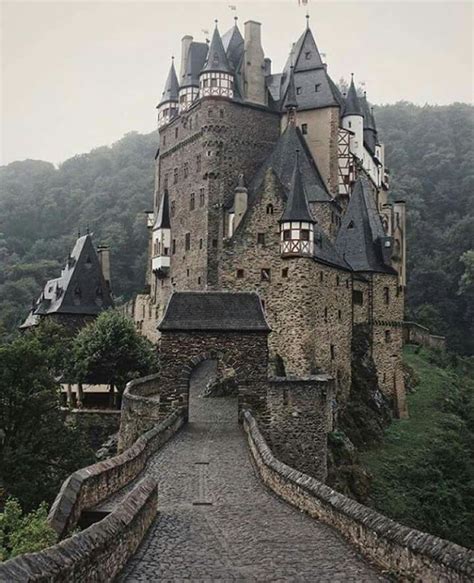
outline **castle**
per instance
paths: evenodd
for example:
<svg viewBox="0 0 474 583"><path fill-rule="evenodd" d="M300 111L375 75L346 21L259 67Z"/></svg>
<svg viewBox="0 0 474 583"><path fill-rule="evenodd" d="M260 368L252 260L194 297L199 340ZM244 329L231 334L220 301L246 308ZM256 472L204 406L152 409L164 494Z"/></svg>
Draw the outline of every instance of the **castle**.
<svg viewBox="0 0 474 583"><path fill-rule="evenodd" d="M309 25L294 45L282 73L274 73L262 47L260 22L247 21L242 35L236 22L222 37L216 24L210 43L195 42L190 35L183 38L179 75L173 61L158 108L160 144L156 159L156 181L153 212L147 216L150 235L148 273L149 293L138 296L130 309L139 330L153 340L158 340L157 327L173 291L257 291L272 331L269 338L270 360L274 373L290 375L329 373L335 378L339 403L346 400L351 382L351 343L355 325L366 325L380 387L400 416L405 408L401 360L406 258L404 201L390 202L383 144L379 142L374 115L366 96L358 96L353 77L347 95L342 94L329 75Z"/></svg>

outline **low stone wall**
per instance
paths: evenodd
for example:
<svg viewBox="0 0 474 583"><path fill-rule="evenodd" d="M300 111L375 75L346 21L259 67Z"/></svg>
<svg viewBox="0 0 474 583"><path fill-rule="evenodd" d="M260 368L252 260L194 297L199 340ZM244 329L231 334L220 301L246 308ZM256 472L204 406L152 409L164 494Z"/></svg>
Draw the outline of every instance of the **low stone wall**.
<svg viewBox="0 0 474 583"><path fill-rule="evenodd" d="M250 413L246 411L243 415L243 422L253 460L264 483L277 494L289 503L313 517L334 527L366 557L391 574L396 575L398 581L449 582L466 582L474 580L474 552L453 543L401 525L369 508L362 505L333 490L319 481L288 466L276 459L270 450Z"/></svg>
<svg viewBox="0 0 474 583"><path fill-rule="evenodd" d="M157 484L152 478L144 478L115 510L102 520L77 534L41 552L25 554L0 564L0 580L8 583L19 582L57 583L62 582L75 583L112 581L125 565L128 559L133 555L155 517L157 509Z"/></svg>
<svg viewBox="0 0 474 583"><path fill-rule="evenodd" d="M138 437L151 428L165 416L169 414L169 408L165 413L160 406L160 398L159 394L160 380L161 376L157 374L134 380L128 383L125 389L122 399L120 428L118 442L118 452L122 452L132 445Z"/></svg>
<svg viewBox="0 0 474 583"><path fill-rule="evenodd" d="M133 445L118 455L77 471L70 475L63 484L60 491L53 504L48 517L48 522L60 537L64 537L77 525L83 511L91 508L104 501L137 477L144 467L150 455L162 446L181 427L185 420L183 409L179 409L174 412L166 419L139 437Z"/></svg>
<svg viewBox="0 0 474 583"><path fill-rule="evenodd" d="M446 339L444 336L434 335L430 333L429 329L414 322L407 321L403 323L403 340L404 344L417 344L432 349L444 351L446 350Z"/></svg>

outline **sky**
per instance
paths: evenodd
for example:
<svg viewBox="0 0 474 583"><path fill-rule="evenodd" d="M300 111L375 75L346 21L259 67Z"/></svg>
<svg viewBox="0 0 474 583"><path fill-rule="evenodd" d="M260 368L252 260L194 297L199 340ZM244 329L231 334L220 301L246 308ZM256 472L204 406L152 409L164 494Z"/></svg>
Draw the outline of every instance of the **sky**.
<svg viewBox="0 0 474 583"><path fill-rule="evenodd" d="M321 1L309 0L307 6L299 6L298 0L150 1L61 1L57 2L2 0L0 26L1 40L0 109L1 135L0 164L29 158L46 160L57 164L72 156L115 141L130 131L149 132L156 128L156 106L161 94L173 54L179 67L181 37L189 33L202 42L206 37L206 30L212 33L215 18L222 34L233 25L233 17L237 14L242 33L244 21L251 19L262 23L262 38L265 54L272 59L273 73L281 70L293 43L304 30L306 9L310 15L310 24L320 51L325 54L329 73L335 81L354 72L356 81L364 83L370 101L377 104L406 100L421 104L448 104L454 102L473 102L473 3L449 1Z"/></svg>

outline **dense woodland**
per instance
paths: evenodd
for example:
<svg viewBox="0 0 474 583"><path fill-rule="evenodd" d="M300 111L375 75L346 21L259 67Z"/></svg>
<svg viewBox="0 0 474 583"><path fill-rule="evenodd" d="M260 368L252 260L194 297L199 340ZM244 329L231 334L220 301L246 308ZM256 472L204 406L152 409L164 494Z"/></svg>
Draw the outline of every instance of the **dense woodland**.
<svg viewBox="0 0 474 583"><path fill-rule="evenodd" d="M113 288L116 296L125 299L144 287L147 237L144 212L152 205L154 157L159 137L155 132L147 135L129 134L110 147L102 147L67 160L56 169L51 163L29 160L0 167L0 339L10 339L47 278L57 274L64 262L79 228L83 232L89 227L97 243L109 244L112 249ZM474 172L472 161L474 128L473 107L463 104L421 107L403 102L375 108L379 131L386 146L386 159L391 172L392 192L394 199L405 198L408 209L408 239L409 259L407 317L428 326L436 333L447 335L450 347L458 352L472 354L474 345L474 256L466 252L474 247Z"/></svg>

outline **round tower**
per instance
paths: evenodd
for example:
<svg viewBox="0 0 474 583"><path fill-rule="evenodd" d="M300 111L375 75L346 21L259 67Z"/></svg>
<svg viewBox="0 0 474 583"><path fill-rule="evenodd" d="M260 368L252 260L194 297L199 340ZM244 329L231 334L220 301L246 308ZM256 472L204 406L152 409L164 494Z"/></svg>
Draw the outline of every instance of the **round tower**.
<svg viewBox="0 0 474 583"><path fill-rule="evenodd" d="M158 114L158 129L169 123L178 113L178 100L179 86L174 65L174 58L172 58L172 62L161 100L157 106Z"/></svg>
<svg viewBox="0 0 474 583"><path fill-rule="evenodd" d="M216 96L221 97L233 98L234 94L234 77L225 52L221 37L218 30L216 20L216 25L208 52L207 60L199 76L199 81L200 97Z"/></svg>

